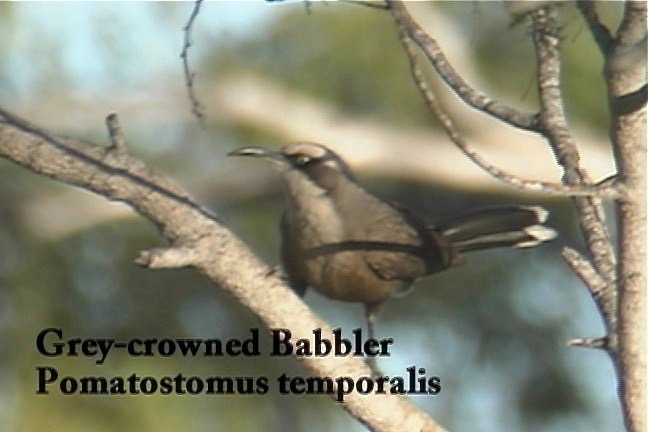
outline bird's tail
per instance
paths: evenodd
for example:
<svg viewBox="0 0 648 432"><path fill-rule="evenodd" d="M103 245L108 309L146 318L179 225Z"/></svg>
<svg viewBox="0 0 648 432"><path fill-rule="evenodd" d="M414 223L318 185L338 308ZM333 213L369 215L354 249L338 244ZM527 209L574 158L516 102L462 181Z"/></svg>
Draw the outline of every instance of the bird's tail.
<svg viewBox="0 0 648 432"><path fill-rule="evenodd" d="M500 207L485 208L461 215L453 219L437 225L437 229L441 232L453 248L458 253L500 247L532 247L555 238L557 234L554 230L543 225L547 218L549 212L540 206L506 206Z"/></svg>

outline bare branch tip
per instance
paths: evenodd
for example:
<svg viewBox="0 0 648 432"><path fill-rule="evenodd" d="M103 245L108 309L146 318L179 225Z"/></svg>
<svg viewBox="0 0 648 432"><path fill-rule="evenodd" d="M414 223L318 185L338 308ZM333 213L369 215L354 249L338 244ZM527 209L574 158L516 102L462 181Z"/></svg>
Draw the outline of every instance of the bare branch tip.
<svg viewBox="0 0 648 432"><path fill-rule="evenodd" d="M150 267L153 260L153 255L152 251L146 250L142 250L144 251L140 251L138 255L133 261L136 265L143 267L148 268Z"/></svg>
<svg viewBox="0 0 648 432"><path fill-rule="evenodd" d="M140 251L139 255L134 259L134 263L140 266L152 269L178 268L191 266L195 264L199 258L199 254L194 246L178 246L166 248L157 248Z"/></svg>
<svg viewBox="0 0 648 432"><path fill-rule="evenodd" d="M595 338L574 338L568 341L567 344L569 346L589 348L597 349L601 349L608 350L608 343L609 339L606 335L605 337Z"/></svg>
<svg viewBox="0 0 648 432"><path fill-rule="evenodd" d="M110 148L113 150L122 151L126 151L126 144L123 132L121 126L119 122L118 114L115 112L111 112L113 113L108 114L105 120L111 144Z"/></svg>
<svg viewBox="0 0 648 432"><path fill-rule="evenodd" d="M345 3L353 4L367 7L375 9L389 10L391 6L387 3L382 1L370 0L339 0L340 2Z"/></svg>
<svg viewBox="0 0 648 432"><path fill-rule="evenodd" d="M192 11L188 19L186 24L183 28L184 36L184 43L180 54L183 64L185 79L185 85L187 89L188 97L191 104L191 111L196 117L200 124L204 126L203 122L204 118L203 110L203 106L199 101L195 93L195 87L194 87L196 72L191 70L189 63L188 54L189 49L192 47L192 33L194 24L199 12L203 0L196 0Z"/></svg>

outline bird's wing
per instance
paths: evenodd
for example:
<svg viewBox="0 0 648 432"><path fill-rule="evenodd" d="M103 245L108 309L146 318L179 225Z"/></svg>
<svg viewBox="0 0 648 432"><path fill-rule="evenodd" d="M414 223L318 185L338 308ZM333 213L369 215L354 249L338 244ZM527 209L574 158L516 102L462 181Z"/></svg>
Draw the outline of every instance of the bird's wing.
<svg viewBox="0 0 648 432"><path fill-rule="evenodd" d="M382 221L373 225L382 232L369 232L368 235L389 238L395 245L394 252L388 253L371 252L366 254L365 260L370 268L381 278L389 280L393 279L410 280L448 268L452 261L451 256L453 252L443 236L424 218L398 203L388 202L394 212ZM399 251L396 245L401 245Z"/></svg>

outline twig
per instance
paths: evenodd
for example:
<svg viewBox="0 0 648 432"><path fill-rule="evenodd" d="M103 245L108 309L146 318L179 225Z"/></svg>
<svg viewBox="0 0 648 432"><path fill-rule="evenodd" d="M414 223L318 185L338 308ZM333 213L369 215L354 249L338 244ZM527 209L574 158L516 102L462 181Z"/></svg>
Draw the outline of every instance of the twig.
<svg viewBox="0 0 648 432"><path fill-rule="evenodd" d="M368 0L338 0L339 2L353 4L366 7L385 10L389 9L389 5L384 1Z"/></svg>
<svg viewBox="0 0 648 432"><path fill-rule="evenodd" d="M183 27L184 37L184 41L182 50L179 57L182 59L186 85L189 99L191 104L192 112L202 125L204 122L204 107L197 98L194 91L195 89L194 85L196 73L190 70L188 59L188 52L193 43L192 40L192 33L194 22L198 15L203 0L196 0L192 11L185 26Z"/></svg>
<svg viewBox="0 0 648 432"><path fill-rule="evenodd" d="M456 129L451 119L445 112L438 102L426 80L418 64L415 50L411 40L405 31L400 31L400 37L410 62L410 71L427 105L454 144L477 165L494 177L517 188L525 191L546 193L569 196L588 196L593 195L605 197L616 197L620 192L614 183L601 185L586 185L570 186L556 183L525 179L507 172L487 162L478 152L471 148Z"/></svg>
<svg viewBox="0 0 648 432"><path fill-rule="evenodd" d="M525 130L538 131L536 113L526 113L491 98L480 92L468 84L449 62L436 40L422 29L410 15L402 1L398 0L386 0L393 16L399 28L407 34L422 50L439 75L454 92L468 105L503 121L511 125Z"/></svg>
<svg viewBox="0 0 648 432"><path fill-rule="evenodd" d="M106 118L106 125L108 129L110 141L111 141L111 148L112 148L118 151L126 151L126 144L124 136L119 121L117 113L110 113Z"/></svg>
<svg viewBox="0 0 648 432"><path fill-rule="evenodd" d="M606 336L607 343L598 347L603 347L614 352L617 349L616 344L617 338L610 332L616 328L617 312L616 296L605 295L609 285L599 274L589 261L578 252L570 247L564 247L562 251L563 258L573 271L582 281L589 291L599 310L603 316L608 336Z"/></svg>
<svg viewBox="0 0 648 432"><path fill-rule="evenodd" d="M600 349L609 350L609 340L605 336L600 338L574 338L568 341L568 345L573 346L589 348L596 348Z"/></svg>
<svg viewBox="0 0 648 432"><path fill-rule="evenodd" d="M608 28L600 22L596 9L596 1L592 0L577 0L577 5L594 38L602 53L607 53L613 41L613 38Z"/></svg>
<svg viewBox="0 0 648 432"><path fill-rule="evenodd" d="M589 261L578 252L576 250L569 247L563 247L562 256L574 272L583 282L588 288L593 298L598 304L610 299L603 297L603 293L607 284L601 277ZM602 305L602 309L614 311L615 305L613 303L608 305Z"/></svg>

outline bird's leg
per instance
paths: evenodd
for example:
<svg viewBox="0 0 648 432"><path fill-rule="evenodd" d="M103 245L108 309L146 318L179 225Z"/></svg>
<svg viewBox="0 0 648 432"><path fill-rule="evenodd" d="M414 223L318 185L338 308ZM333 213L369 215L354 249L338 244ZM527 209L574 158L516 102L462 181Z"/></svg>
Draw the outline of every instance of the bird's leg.
<svg viewBox="0 0 648 432"><path fill-rule="evenodd" d="M375 330L374 326L375 320L377 314L380 310L382 303L374 303L372 304L365 304L365 315L367 323L368 335L368 339L375 339ZM375 357L368 357L366 362L371 370L374 377L379 377L383 375L378 366Z"/></svg>
<svg viewBox="0 0 648 432"><path fill-rule="evenodd" d="M375 327L374 329L375 318L380 309L380 304L365 304L365 315L367 323L368 333L368 338L375 339Z"/></svg>

